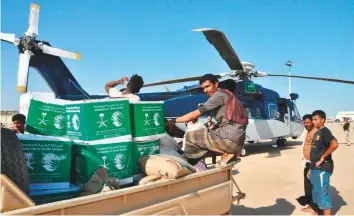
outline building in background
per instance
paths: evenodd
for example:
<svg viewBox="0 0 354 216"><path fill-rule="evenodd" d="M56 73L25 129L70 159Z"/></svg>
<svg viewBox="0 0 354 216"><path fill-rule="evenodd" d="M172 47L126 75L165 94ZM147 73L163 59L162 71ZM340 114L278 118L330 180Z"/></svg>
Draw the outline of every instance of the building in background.
<svg viewBox="0 0 354 216"><path fill-rule="evenodd" d="M342 111L338 112L338 113L335 118L335 122L337 123L345 121L342 119L345 117L347 117L350 122L354 120L354 111Z"/></svg>
<svg viewBox="0 0 354 216"><path fill-rule="evenodd" d="M18 113L18 111L1 111L1 127L3 127L10 128L12 125L12 116Z"/></svg>

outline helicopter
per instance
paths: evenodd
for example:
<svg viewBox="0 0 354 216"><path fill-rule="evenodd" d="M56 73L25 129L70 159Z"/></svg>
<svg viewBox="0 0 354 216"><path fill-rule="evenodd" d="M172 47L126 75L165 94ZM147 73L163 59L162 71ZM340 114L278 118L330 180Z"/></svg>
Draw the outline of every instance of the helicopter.
<svg viewBox="0 0 354 216"><path fill-rule="evenodd" d="M215 74L220 79L219 88L227 88L228 80L234 80L236 83L236 88L233 93L242 103L248 113L249 121L246 131L246 142L251 143L259 140L276 139L278 145L286 145L288 141L284 138L291 137L295 138L301 135L304 129L301 119L301 116L295 103L299 96L295 93L290 94L290 98L281 98L278 93L253 82L252 77L265 77L269 76L278 77L288 77L336 82L350 84L354 84L354 81L315 77L277 74L271 74L256 70L254 64L247 62L241 62L228 40L223 32L214 29L202 28L192 30L195 32L202 32L209 43L213 45L219 54L229 67L230 71L225 73ZM33 68L40 74L54 94L55 98L72 101L105 98L109 96L105 95L92 95L87 93L80 85L61 58L67 58L77 60L81 59L81 54L52 47L48 41L37 40L38 33L39 13L40 9L39 5L32 3L30 7L29 26L28 30L21 36L17 39L15 34L0 33L1 40L12 44L18 48L19 54L19 62L17 84L16 90L21 93L27 93L29 67ZM165 119L176 118L196 109L199 104L203 103L208 99L198 84L196 84L173 91L146 93L139 93L138 95L142 101L164 101L165 107ZM142 87L147 87L194 81L198 81L201 76L189 77L162 81L146 84ZM186 131L186 125L182 123L177 123L176 126L180 131ZM202 116L199 120L202 124L206 122L206 116ZM247 153L245 149L240 153L244 156Z"/></svg>

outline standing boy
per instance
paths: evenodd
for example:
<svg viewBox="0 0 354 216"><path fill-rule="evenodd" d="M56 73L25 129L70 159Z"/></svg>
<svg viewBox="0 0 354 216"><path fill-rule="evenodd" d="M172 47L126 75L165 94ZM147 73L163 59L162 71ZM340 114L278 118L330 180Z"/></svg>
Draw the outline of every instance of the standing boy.
<svg viewBox="0 0 354 216"><path fill-rule="evenodd" d="M324 215L331 215L331 211L332 205L328 192L330 177L333 173L334 165L331 154L337 149L338 145L336 138L332 134L328 128L324 126L326 115L324 111L320 110L317 110L312 113L312 116L314 127L319 130L314 134L312 142L312 147L310 153L311 166L310 173L310 179L313 186L312 194L314 203L323 211Z"/></svg>

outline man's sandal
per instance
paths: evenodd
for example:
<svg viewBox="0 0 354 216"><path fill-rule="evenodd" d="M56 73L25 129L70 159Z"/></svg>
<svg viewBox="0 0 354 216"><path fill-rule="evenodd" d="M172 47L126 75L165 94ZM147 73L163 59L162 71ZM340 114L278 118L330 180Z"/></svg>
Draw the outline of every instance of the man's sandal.
<svg viewBox="0 0 354 216"><path fill-rule="evenodd" d="M235 162L237 163L241 161L241 159L239 157L235 156L233 157L226 162L222 160L218 162L215 166L218 167L224 166L231 163Z"/></svg>

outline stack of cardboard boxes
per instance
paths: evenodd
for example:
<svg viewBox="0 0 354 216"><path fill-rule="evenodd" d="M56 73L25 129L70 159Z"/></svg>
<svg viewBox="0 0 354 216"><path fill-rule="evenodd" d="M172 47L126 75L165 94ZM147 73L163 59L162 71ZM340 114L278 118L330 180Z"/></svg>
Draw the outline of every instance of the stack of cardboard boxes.
<svg viewBox="0 0 354 216"><path fill-rule="evenodd" d="M135 123L132 124L133 152L133 175L138 176L142 172L139 165L138 161L139 157L148 155L159 154L160 150L159 139L165 135L164 122L164 102L136 102L131 104L131 121Z"/></svg>
<svg viewBox="0 0 354 216"><path fill-rule="evenodd" d="M131 105L127 99L107 99L80 101L68 101L57 99L44 98L39 95L33 95L30 99L26 128L27 135L19 135L27 161L30 185L30 195L38 204L56 200L49 199L47 195L53 198L55 194L62 199L78 196L82 185L88 182L96 170L102 167L107 168L108 176L118 178L120 185L133 184L133 175L140 172L137 159L141 156L159 153L159 138L165 135L164 124L164 102L141 102Z"/></svg>
<svg viewBox="0 0 354 216"><path fill-rule="evenodd" d="M132 150L131 146L132 136L131 132L130 109L129 101L125 99L105 99L101 100L92 100L76 102L66 105L67 129L67 135L74 141L73 152L73 182L79 185L83 185L89 181L96 170L102 167L106 168L109 176L119 178L121 185L132 183Z"/></svg>

